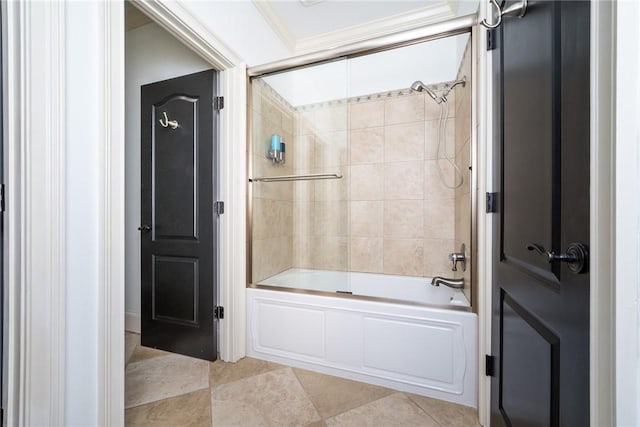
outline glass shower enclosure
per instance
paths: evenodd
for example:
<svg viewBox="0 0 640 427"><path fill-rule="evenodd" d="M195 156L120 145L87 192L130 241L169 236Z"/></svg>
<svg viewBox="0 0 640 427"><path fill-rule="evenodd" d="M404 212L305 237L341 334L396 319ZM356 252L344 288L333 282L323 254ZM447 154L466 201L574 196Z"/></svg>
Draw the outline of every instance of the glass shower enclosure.
<svg viewBox="0 0 640 427"><path fill-rule="evenodd" d="M351 293L354 276L365 274L426 278L445 276L464 280L467 295L470 283L472 158L471 117L471 46L469 33L370 54L338 60L253 78L251 82L250 159L250 283L329 292ZM463 257L465 262L452 265L450 253Z"/></svg>

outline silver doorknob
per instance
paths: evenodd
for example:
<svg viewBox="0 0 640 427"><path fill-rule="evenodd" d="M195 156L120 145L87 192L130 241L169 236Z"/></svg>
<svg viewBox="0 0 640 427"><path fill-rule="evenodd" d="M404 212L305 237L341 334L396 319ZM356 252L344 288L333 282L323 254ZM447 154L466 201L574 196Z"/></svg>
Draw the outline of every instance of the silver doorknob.
<svg viewBox="0 0 640 427"><path fill-rule="evenodd" d="M579 274L588 272L588 257L589 259L588 248L586 245L579 243L571 243L568 247L566 253L556 254L553 252L546 251L543 246L535 243L527 243L527 249L530 251L534 251L546 257L549 263L556 262L566 262L570 271L574 273Z"/></svg>
<svg viewBox="0 0 640 427"><path fill-rule="evenodd" d="M139 227L138 226L138 230L145 233L150 231L151 229L152 228L148 225L143 225Z"/></svg>

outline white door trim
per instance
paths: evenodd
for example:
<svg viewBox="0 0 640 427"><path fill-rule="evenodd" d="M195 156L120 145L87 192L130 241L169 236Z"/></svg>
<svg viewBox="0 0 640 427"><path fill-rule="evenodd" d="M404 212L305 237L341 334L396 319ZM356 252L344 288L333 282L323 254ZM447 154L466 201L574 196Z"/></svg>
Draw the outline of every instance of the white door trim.
<svg viewBox="0 0 640 427"><path fill-rule="evenodd" d="M97 33L101 36L102 51L102 61L99 68L102 73L102 94L100 132L101 140L99 144L101 162L99 173L99 191L100 199L98 241L99 252L98 293L99 308L98 325L98 391L97 402L99 425L124 425L124 308L125 304L124 297L124 232L125 228L124 199L125 166L124 151L125 132L124 103L125 74L124 69L124 2L102 2L102 26Z"/></svg>
<svg viewBox="0 0 640 427"><path fill-rule="evenodd" d="M488 426L490 422L491 392L491 379L485 375L485 355L491 354L492 288L493 226L493 216L485 211L483 201L486 193L495 191L493 183L494 169L493 161L494 155L492 121L493 123L493 105L492 101L493 85L492 51L487 51L487 33L479 24L476 28L477 58L477 77L478 84L476 90L477 95L476 114L478 126L477 133L478 140L477 161L478 168L477 175L478 179L477 208L477 259L478 325L478 416L481 425ZM489 2L479 8L478 23L492 12Z"/></svg>
<svg viewBox="0 0 640 427"><path fill-rule="evenodd" d="M247 228L246 219L247 181L246 162L246 66L241 64L228 69L222 73L222 90L226 104L220 119L221 128L220 161L220 195L225 204L225 212L220 219L219 258L219 277L220 303L225 309L225 319L220 322L220 356L223 361L235 362L246 355L246 232Z"/></svg>
<svg viewBox="0 0 640 427"><path fill-rule="evenodd" d="M245 290L246 176L245 168L246 132L246 67L229 49L177 3L159 0L137 1L133 3L174 36L220 71L220 89L226 105L220 114L220 194L227 207L220 220L219 282L220 304L226 307L226 317L221 322L219 348L222 360L234 362L245 356ZM101 330L106 357L100 365L103 381L99 384L100 420L103 425L122 425L124 411L123 340L125 311L124 300L124 157L124 128L112 132L106 143L104 168L101 173L104 192L103 205L104 226L101 247L105 250L102 264L105 283L103 312ZM104 65L106 106L112 116L112 122L118 118L124 124L124 30L122 2L106 2L105 24L106 61Z"/></svg>
<svg viewBox="0 0 640 427"><path fill-rule="evenodd" d="M635 1L618 1L613 4L615 26L612 31L615 38L615 74L612 78L611 90L615 93L614 118L615 151L613 168L611 174L615 181L614 220L615 246L614 250L615 282L614 317L611 321L615 326L615 387L614 391L615 425L639 425L640 421L640 236L640 192L638 184L640 177L640 126L638 119L640 112L640 85L638 78L640 71L640 30L637 25L640 14L640 4Z"/></svg>
<svg viewBox="0 0 640 427"><path fill-rule="evenodd" d="M5 289L8 326L6 330L7 384L7 425L64 425L65 389L66 240L65 233L65 32L66 6L61 2L49 2L36 5L29 2L3 2L5 21L4 118L5 176L7 200L5 246ZM38 51L30 46L42 47Z"/></svg>
<svg viewBox="0 0 640 427"><path fill-rule="evenodd" d="M615 27L613 2L602 2L592 1L591 6L591 29L590 66L591 72L590 91L591 95L590 128L590 181L591 185L590 202L590 319L590 425L615 425L614 390L614 337L613 330L615 311L614 291L612 286L615 282L614 237L614 230L615 170L614 164L615 118Z"/></svg>
<svg viewBox="0 0 640 427"><path fill-rule="evenodd" d="M240 59L213 34L193 16L182 7L174 1L152 0L132 0L133 4L184 44L220 71L227 70L241 63Z"/></svg>
<svg viewBox="0 0 640 427"><path fill-rule="evenodd" d="M220 194L227 207L220 220L219 283L220 304L226 307L226 318L220 322L219 352L222 360L234 362L245 356L245 291L246 177L245 167L246 133L246 67L229 49L177 3L158 0L137 1L133 3L174 36L220 71L220 89L226 105L220 114ZM101 331L105 357L100 363L101 381L99 385L100 419L103 425L122 425L124 409L123 341L125 311L124 306L124 157L124 128L120 127L106 137L105 158L101 175L104 193L102 214L105 221L100 245L105 251L101 271L104 282ZM105 106L114 121L124 122L124 28L122 2L105 2L105 77Z"/></svg>
<svg viewBox="0 0 640 427"><path fill-rule="evenodd" d="M7 425L65 425L66 395L65 382L66 344L66 217L65 170L66 122L66 33L69 4L62 2L3 2L5 67L3 77L5 83L4 104L5 181L7 185L5 276L6 301ZM122 425L124 421L124 106L124 24L123 1L101 2L97 9L101 23L98 29L101 82L99 105L102 121L97 144L100 150L98 231L99 260L96 285L99 308L96 336L98 347L96 378L87 381L95 381L99 425ZM228 304L227 317L222 323L221 354L223 360L235 361L244 356L245 228L245 165L246 129L245 106L246 74L244 64L176 3L152 0L137 3L158 22L220 70L222 91L227 104L221 115L222 128L221 137L222 194L228 208L221 222L221 241L224 246L220 268L222 303Z"/></svg>

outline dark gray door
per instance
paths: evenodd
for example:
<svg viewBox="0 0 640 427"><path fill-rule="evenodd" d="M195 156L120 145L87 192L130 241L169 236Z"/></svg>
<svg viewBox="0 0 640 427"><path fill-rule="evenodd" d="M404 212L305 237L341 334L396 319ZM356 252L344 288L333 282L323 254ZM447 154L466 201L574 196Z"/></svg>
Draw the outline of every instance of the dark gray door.
<svg viewBox="0 0 640 427"><path fill-rule="evenodd" d="M141 90L142 117L141 122L141 271L142 345L215 361L217 340L213 314L216 303L215 285L217 272L216 251L217 217L214 213L216 186L217 111L212 107L216 93L216 71L207 71L143 86Z"/></svg>
<svg viewBox="0 0 640 427"><path fill-rule="evenodd" d="M492 380L491 426L584 426L589 424L589 284L588 263L581 267L576 260L589 242L589 71L590 7L587 1L530 1L524 18L506 18L498 31L498 47L493 57L497 103L494 127L500 152L497 161L500 166L499 211L495 216L492 340L495 374ZM562 254L569 254L565 260L557 258Z"/></svg>

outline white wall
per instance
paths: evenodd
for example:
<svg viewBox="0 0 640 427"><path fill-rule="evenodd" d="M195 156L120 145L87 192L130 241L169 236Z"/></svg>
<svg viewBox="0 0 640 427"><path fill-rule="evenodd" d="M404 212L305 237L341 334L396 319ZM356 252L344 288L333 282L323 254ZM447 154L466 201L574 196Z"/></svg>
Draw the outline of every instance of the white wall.
<svg viewBox="0 0 640 427"><path fill-rule="evenodd" d="M125 36L125 74L126 78L125 97L125 216L125 307L128 323L140 315L140 234L137 228L140 224L140 89L142 85L209 69L213 67L186 47L154 22L127 32ZM126 325L130 329L136 329L135 323Z"/></svg>

